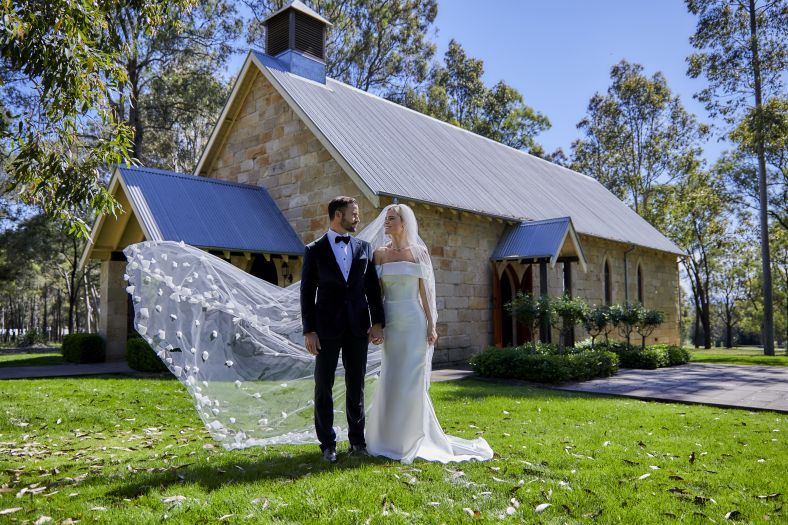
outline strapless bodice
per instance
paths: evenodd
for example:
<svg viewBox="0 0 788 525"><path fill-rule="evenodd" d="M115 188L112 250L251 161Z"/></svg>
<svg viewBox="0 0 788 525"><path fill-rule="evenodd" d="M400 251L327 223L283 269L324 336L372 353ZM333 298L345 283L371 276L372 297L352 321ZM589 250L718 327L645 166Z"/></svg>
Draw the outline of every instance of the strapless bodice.
<svg viewBox="0 0 788 525"><path fill-rule="evenodd" d="M407 261L395 261L393 262L387 262L381 265L377 265L376 269L383 284L384 297L386 302L418 301L419 291L418 279L422 276L421 264Z"/></svg>

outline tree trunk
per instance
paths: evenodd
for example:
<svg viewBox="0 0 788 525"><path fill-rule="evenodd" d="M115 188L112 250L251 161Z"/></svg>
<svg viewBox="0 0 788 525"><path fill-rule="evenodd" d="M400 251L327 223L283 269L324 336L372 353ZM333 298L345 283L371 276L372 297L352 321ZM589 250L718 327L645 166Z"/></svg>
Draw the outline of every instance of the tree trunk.
<svg viewBox="0 0 788 525"><path fill-rule="evenodd" d="M764 355L774 356L774 330L772 284L768 222L768 208L765 159L763 129L762 100L762 93L760 63L758 51L758 44L755 0L749 0L750 39L755 98L755 138L758 163L760 230L763 282L764 315L763 328L763 339Z"/></svg>

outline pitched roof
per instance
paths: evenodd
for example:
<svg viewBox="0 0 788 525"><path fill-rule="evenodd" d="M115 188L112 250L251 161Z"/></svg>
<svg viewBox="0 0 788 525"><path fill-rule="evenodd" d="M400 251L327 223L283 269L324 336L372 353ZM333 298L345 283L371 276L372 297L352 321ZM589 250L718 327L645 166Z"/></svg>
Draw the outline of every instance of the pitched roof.
<svg viewBox="0 0 788 525"><path fill-rule="evenodd" d="M125 192L148 240L182 241L198 247L228 250L303 255L304 244L264 188L183 174L170 171L139 167L119 167L118 171Z"/></svg>
<svg viewBox="0 0 788 525"><path fill-rule="evenodd" d="M558 257L564 255L576 255L581 266L585 271L587 263L580 244L578 240L570 216L545 220L523 222L508 228L502 236L492 255L492 260L517 259L529 259L548 258L553 267L557 261Z"/></svg>
<svg viewBox="0 0 788 525"><path fill-rule="evenodd" d="M264 23L279 14L291 8L297 11L299 11L322 22L332 28L333 24L318 13L299 0L293 0L268 16L262 21Z"/></svg>
<svg viewBox="0 0 788 525"><path fill-rule="evenodd" d="M578 233L675 253L683 254L678 247L594 179L428 116L329 78L322 84L288 72L278 60L261 52L251 50L236 86L249 85L247 78L256 66L291 106L372 202L377 203L377 196L395 197L517 220L537 220L570 216ZM194 173L199 173L220 142L212 137ZM218 122L213 135L227 132L231 122ZM239 88L235 90L226 108L230 107Z"/></svg>

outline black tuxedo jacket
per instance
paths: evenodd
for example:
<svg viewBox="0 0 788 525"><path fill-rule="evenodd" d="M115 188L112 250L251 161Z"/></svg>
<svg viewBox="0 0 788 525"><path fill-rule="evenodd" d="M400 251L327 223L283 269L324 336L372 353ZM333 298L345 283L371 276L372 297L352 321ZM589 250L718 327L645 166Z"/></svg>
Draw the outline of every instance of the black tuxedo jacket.
<svg viewBox="0 0 788 525"><path fill-rule="evenodd" d="M351 237L352 262L347 283L335 258L327 233L320 238L306 246L302 272L300 293L303 333L316 332L319 338L339 338L349 331L355 336L364 336L372 324L385 324L381 290L373 259L373 250L369 243Z"/></svg>

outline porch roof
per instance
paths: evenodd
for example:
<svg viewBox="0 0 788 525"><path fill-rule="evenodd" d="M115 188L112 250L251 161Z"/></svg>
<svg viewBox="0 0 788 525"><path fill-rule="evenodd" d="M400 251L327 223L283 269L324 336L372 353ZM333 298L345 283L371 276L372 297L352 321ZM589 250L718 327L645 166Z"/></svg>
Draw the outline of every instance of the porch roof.
<svg viewBox="0 0 788 525"><path fill-rule="evenodd" d="M570 217L561 217L537 221L526 221L510 227L505 231L492 255L492 260L545 259L549 259L551 266L555 265L559 257L576 257L584 272L587 268L586 260L584 254Z"/></svg>

